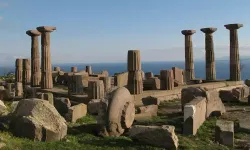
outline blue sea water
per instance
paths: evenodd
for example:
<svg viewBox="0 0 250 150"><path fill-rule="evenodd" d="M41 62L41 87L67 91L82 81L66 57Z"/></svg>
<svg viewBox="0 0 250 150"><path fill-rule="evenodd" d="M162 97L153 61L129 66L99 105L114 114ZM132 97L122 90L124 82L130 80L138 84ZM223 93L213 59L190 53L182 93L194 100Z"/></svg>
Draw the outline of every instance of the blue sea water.
<svg viewBox="0 0 250 150"><path fill-rule="evenodd" d="M84 64L56 64L51 66L57 66L61 67L61 70L68 71L70 71L70 67L75 66L77 66L78 70L85 70L85 66L87 65L91 65L94 73L98 73L102 71L103 70L107 70L111 76L115 73L127 71L127 64L125 63L100 63L86 64L82 63ZM152 72L155 74L159 74L161 69L170 69L175 66L184 69L184 62L179 61L173 62L142 62L142 68L144 72ZM218 60L217 62L216 60L216 73L217 79L228 79L229 77L229 61L227 60L222 61ZM203 61L195 61L194 65L195 69L195 77L197 78L201 78L205 79L205 62ZM248 78L250 78L250 60L243 60L245 61L241 61L242 66L241 75L242 80L244 80ZM0 67L0 74L3 75L7 73L15 70L13 65L13 67Z"/></svg>

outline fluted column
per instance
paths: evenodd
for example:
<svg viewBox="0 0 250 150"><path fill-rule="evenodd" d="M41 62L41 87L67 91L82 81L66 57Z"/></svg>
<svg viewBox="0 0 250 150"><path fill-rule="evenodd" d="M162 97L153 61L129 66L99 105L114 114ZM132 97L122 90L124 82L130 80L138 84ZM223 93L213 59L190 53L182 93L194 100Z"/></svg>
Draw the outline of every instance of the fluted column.
<svg viewBox="0 0 250 150"><path fill-rule="evenodd" d="M238 38L238 34L237 29L243 27L243 24L228 24L224 26L230 31L230 80L233 81L240 81L241 79L240 61L239 56L239 49Z"/></svg>
<svg viewBox="0 0 250 150"><path fill-rule="evenodd" d="M193 54L193 50L192 35L197 32L194 30L182 30L182 34L185 35L185 71L186 81L192 80L195 78L194 67Z"/></svg>
<svg viewBox="0 0 250 150"><path fill-rule="evenodd" d="M71 67L71 72L72 72L76 73L77 71L77 67L75 66L73 67Z"/></svg>
<svg viewBox="0 0 250 150"><path fill-rule="evenodd" d="M15 81L17 82L21 82L22 84L23 78L23 59L18 58L17 60L16 58L16 62L15 77Z"/></svg>
<svg viewBox="0 0 250 150"><path fill-rule="evenodd" d="M28 85L30 85L31 77L31 63L30 59L23 59L23 86Z"/></svg>
<svg viewBox="0 0 250 150"><path fill-rule="evenodd" d="M213 33L218 29L216 28L202 28L201 30L204 34L205 32L205 44L206 58L205 56L206 60L206 80L216 80L216 72L215 63L214 50Z"/></svg>
<svg viewBox="0 0 250 150"><path fill-rule="evenodd" d="M42 75L41 78L41 89L49 89L53 88L52 73L51 57L50 50L50 33L57 29L55 28L57 27L40 26L42 27L37 27L37 30L42 33L41 36L41 50L42 56L41 65L42 63L41 68Z"/></svg>
<svg viewBox="0 0 250 150"><path fill-rule="evenodd" d="M34 87L38 87L40 86L41 78L40 60L39 48L39 44L38 37L42 34L39 31L35 30L29 30L25 32L27 33L26 34L30 36L31 36L31 86Z"/></svg>
<svg viewBox="0 0 250 150"><path fill-rule="evenodd" d="M88 74L92 74L92 67L90 66L86 66L86 70L85 70Z"/></svg>

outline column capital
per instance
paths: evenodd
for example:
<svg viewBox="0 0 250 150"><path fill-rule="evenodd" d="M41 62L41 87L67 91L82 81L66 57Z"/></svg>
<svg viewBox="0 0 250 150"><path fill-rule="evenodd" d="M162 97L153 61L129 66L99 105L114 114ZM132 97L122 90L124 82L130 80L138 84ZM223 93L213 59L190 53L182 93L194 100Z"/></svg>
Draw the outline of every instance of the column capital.
<svg viewBox="0 0 250 150"><path fill-rule="evenodd" d="M211 34L215 32L217 29L217 28L210 27L208 28L203 28L199 29L204 33L207 34Z"/></svg>
<svg viewBox="0 0 250 150"><path fill-rule="evenodd" d="M42 26L35 28L40 32L52 32L57 29L55 28L57 27L52 26Z"/></svg>
<svg viewBox="0 0 250 150"><path fill-rule="evenodd" d="M25 32L27 33L26 34L30 36L40 36L42 34L37 30L29 30Z"/></svg>
<svg viewBox="0 0 250 150"><path fill-rule="evenodd" d="M243 25L243 24L228 24L223 26L227 28L225 29L232 30L238 29L244 26Z"/></svg>
<svg viewBox="0 0 250 150"><path fill-rule="evenodd" d="M197 30L182 30L181 33L186 36L187 35L191 35L197 32L195 31Z"/></svg>

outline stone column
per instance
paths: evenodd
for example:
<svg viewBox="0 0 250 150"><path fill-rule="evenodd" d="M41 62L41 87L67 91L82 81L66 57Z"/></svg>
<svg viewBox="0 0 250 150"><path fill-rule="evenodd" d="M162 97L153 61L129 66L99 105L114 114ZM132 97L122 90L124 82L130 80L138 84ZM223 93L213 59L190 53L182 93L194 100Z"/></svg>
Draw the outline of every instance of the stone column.
<svg viewBox="0 0 250 150"><path fill-rule="evenodd" d="M194 79L195 78L194 69L193 54L193 50L192 35L197 31L193 30L182 30L182 34L185 35L185 69L186 81L189 81Z"/></svg>
<svg viewBox="0 0 250 150"><path fill-rule="evenodd" d="M86 71L88 74L92 74L92 67L90 66L86 66Z"/></svg>
<svg viewBox="0 0 250 150"><path fill-rule="evenodd" d="M174 88L174 77L173 70L161 70L160 73L160 89L163 90L173 90Z"/></svg>
<svg viewBox="0 0 250 150"><path fill-rule="evenodd" d="M204 34L205 32L205 44L206 58L205 56L206 60L206 80L216 80L216 73L215 62L214 51L213 34L217 29L218 28L202 28L201 30Z"/></svg>
<svg viewBox="0 0 250 150"><path fill-rule="evenodd" d="M30 85L31 77L31 63L30 59L23 59L23 86L28 85Z"/></svg>
<svg viewBox="0 0 250 150"><path fill-rule="evenodd" d="M143 93L143 80L141 66L140 51L138 50L129 50L128 53L127 61L128 79L128 83L127 87L131 94L139 94Z"/></svg>
<svg viewBox="0 0 250 150"><path fill-rule="evenodd" d="M71 72L75 72L73 73L77 72L77 67L75 66L73 67L71 67Z"/></svg>
<svg viewBox="0 0 250 150"><path fill-rule="evenodd" d="M240 81L241 79L240 65L239 52L238 35L237 29L243 27L243 24L228 24L224 26L230 31L230 80L233 81Z"/></svg>
<svg viewBox="0 0 250 150"><path fill-rule="evenodd" d="M104 98L104 92L105 94L104 89L104 84L102 80L98 80L94 81L89 81L88 86L88 95L89 99L100 99Z"/></svg>
<svg viewBox="0 0 250 150"><path fill-rule="evenodd" d="M40 60L39 47L38 35L39 36L42 34L39 31L35 30L30 30L26 31L26 34L30 36L31 36L31 86L34 87L38 87L40 86L41 78Z"/></svg>
<svg viewBox="0 0 250 150"><path fill-rule="evenodd" d="M23 59L16 59L16 63L15 78L16 83L17 82L21 82L22 83L23 76L22 78L23 74Z"/></svg>
<svg viewBox="0 0 250 150"><path fill-rule="evenodd" d="M37 30L42 33L41 36L41 51L42 55L41 66L42 75L41 80L41 89L49 89L53 88L52 73L51 57L50 50L50 33L57 29L55 28L57 27L41 26L42 27L37 27Z"/></svg>

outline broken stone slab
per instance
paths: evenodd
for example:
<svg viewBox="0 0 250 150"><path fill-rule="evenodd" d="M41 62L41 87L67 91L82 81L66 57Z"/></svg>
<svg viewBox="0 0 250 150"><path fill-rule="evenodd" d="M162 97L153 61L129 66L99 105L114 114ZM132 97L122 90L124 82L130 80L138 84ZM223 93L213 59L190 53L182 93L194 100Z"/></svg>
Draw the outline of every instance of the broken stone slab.
<svg viewBox="0 0 250 150"><path fill-rule="evenodd" d="M175 128L176 127L167 125L159 126L152 126L134 125L136 126L132 126L132 127L129 131L129 137L133 139L134 140L147 144L148 144L159 147L163 147L166 149L177 149L178 147L178 138L175 133Z"/></svg>
<svg viewBox="0 0 250 150"><path fill-rule="evenodd" d="M62 97L56 97L58 98L54 98L54 106L57 110L61 116L65 116L66 113L68 113L68 109L70 108L71 104L70 100L68 98Z"/></svg>
<svg viewBox="0 0 250 150"><path fill-rule="evenodd" d="M206 118L210 117L211 116L220 116L226 112L226 110L224 104L223 105L222 101L219 96L219 92L217 90L213 89L211 90L209 90L205 92L206 94L207 103L206 108L207 106L206 111Z"/></svg>
<svg viewBox="0 0 250 150"><path fill-rule="evenodd" d="M221 90L220 89L219 94L220 97L223 102L239 102L239 99L235 97L232 93L232 90Z"/></svg>
<svg viewBox="0 0 250 150"><path fill-rule="evenodd" d="M197 97L204 97L206 96L205 91L206 90L200 87L189 87L187 88L183 88L181 92L181 97L182 111L183 109L185 104L188 103Z"/></svg>
<svg viewBox="0 0 250 150"><path fill-rule="evenodd" d="M54 105L54 101L53 94L51 93L47 93L37 92L36 94L36 98L49 101L50 104L53 105Z"/></svg>
<svg viewBox="0 0 250 150"><path fill-rule="evenodd" d="M142 102L144 106L151 105L159 105L161 101L156 97L149 96L149 97L142 98Z"/></svg>
<svg viewBox="0 0 250 150"><path fill-rule="evenodd" d="M145 80L143 80L143 90L159 90L160 88L160 83L161 85L160 80L161 79L155 78L157 77L153 77Z"/></svg>
<svg viewBox="0 0 250 150"><path fill-rule="evenodd" d="M68 122L70 122L74 123L79 119L85 116L86 116L87 112L87 105L80 103L82 104L80 104L70 107L67 114L65 114L65 117Z"/></svg>
<svg viewBox="0 0 250 150"><path fill-rule="evenodd" d="M215 134L215 141L219 142L220 144L232 147L234 146L234 122L232 121L218 120L216 121Z"/></svg>
<svg viewBox="0 0 250 150"><path fill-rule="evenodd" d="M204 97L198 97L196 98L190 102L185 104L184 109L184 116L183 133L185 135L196 135L197 131L199 128L203 123L206 119L206 98Z"/></svg>
<svg viewBox="0 0 250 150"><path fill-rule="evenodd" d="M0 114L5 114L3 113L7 112L7 108L3 102L4 101L0 100Z"/></svg>
<svg viewBox="0 0 250 150"><path fill-rule="evenodd" d="M94 115L98 115L98 111L99 111L102 100L100 99L92 99L92 101L91 99L87 105L88 113L89 114Z"/></svg>
<svg viewBox="0 0 250 150"><path fill-rule="evenodd" d="M19 102L15 110L12 115L13 117L10 124L10 128L13 134L18 137L22 137L27 138L32 140L45 141L47 142L52 141L56 141L60 140L66 136L67 134L67 127L65 119L58 113L54 106L51 105L48 101L34 98L30 99L24 99Z"/></svg>
<svg viewBox="0 0 250 150"><path fill-rule="evenodd" d="M142 106L138 108L138 113L151 113L152 116L157 116L158 106L159 105L149 105L147 106Z"/></svg>

